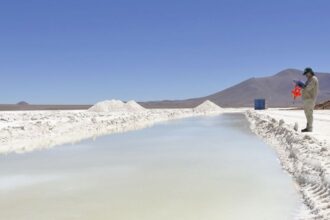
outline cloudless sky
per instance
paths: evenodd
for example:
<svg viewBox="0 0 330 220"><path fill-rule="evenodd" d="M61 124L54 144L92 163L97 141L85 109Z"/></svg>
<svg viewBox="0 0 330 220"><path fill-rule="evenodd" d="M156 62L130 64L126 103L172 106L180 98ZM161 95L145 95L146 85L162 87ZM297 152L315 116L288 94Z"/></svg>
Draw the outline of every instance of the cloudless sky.
<svg viewBox="0 0 330 220"><path fill-rule="evenodd" d="M33 103L92 103L105 99L140 100L181 99L207 95L221 90L248 78L271 75L287 68L302 69L307 66L313 67L316 71L330 72L330 0L279 0L275 1L259 0L71 0L0 0L0 103L14 103L23 100Z"/></svg>

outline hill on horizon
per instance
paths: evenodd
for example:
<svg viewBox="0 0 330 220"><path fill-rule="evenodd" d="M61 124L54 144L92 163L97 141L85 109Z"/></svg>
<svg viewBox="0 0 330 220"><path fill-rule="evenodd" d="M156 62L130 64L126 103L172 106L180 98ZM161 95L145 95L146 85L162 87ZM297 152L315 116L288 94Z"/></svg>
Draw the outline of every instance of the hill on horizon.
<svg viewBox="0 0 330 220"><path fill-rule="evenodd" d="M289 107L301 105L301 98L300 98L294 102L291 93L293 86L293 80L306 80L304 76L302 75L303 71L295 69L286 69L272 76L255 78L253 77L233 86L216 93L208 96L183 100L166 100L162 101L140 102L141 105L147 108L185 108L194 107L207 100L211 101L222 107L253 107L254 99L261 98L266 99L267 107ZM317 102L319 103L330 100L330 73L316 73L320 83L320 90Z"/></svg>
<svg viewBox="0 0 330 220"><path fill-rule="evenodd" d="M25 101L21 101L16 104L18 105L29 105L29 103Z"/></svg>

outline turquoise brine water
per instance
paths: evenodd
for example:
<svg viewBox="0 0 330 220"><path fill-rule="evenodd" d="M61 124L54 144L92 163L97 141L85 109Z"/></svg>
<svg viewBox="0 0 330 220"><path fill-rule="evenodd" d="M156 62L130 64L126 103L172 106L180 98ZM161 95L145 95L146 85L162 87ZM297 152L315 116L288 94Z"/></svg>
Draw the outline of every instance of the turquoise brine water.
<svg viewBox="0 0 330 220"><path fill-rule="evenodd" d="M220 220L291 220L300 207L300 202L292 181L288 175L283 172L273 150L250 132L244 116L237 114L225 114L221 116L194 118L160 124L143 130L106 136L72 145L66 145L47 150L23 154L0 155L0 219L13 220L71 220L75 219L84 220Z"/></svg>

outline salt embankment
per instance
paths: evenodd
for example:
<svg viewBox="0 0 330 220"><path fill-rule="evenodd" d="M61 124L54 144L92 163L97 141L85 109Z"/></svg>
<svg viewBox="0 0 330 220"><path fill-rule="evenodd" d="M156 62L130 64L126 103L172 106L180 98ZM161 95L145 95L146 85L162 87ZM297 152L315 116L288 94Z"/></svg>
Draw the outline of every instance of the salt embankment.
<svg viewBox="0 0 330 220"><path fill-rule="evenodd" d="M5 112L0 112L0 153L21 152L25 152L52 147L58 145L77 142L86 139L108 134L122 132L144 128L159 122L190 117L206 115L213 115L215 112L206 108L202 111L197 111L193 109L167 109L147 110L134 101L130 101L126 103L119 100L111 100L100 102L96 104L87 111L31 111Z"/></svg>
<svg viewBox="0 0 330 220"><path fill-rule="evenodd" d="M304 220L311 219L330 220L330 150L329 143L320 141L308 134L304 134L295 130L294 124L288 124L282 119L278 120L268 115L262 114L255 111L246 111L246 118L250 121L251 129L273 147L277 153L282 166L290 174L291 174L302 196L304 202L307 208L307 212L302 213L299 219Z"/></svg>

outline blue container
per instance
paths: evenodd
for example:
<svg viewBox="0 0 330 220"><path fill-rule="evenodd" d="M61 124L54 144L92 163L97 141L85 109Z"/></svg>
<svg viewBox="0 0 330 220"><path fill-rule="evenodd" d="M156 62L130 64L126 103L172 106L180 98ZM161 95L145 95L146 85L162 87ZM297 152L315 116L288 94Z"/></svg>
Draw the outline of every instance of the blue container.
<svg viewBox="0 0 330 220"><path fill-rule="evenodd" d="M265 99L255 99L254 102L254 106L255 110L264 110L266 107L266 103Z"/></svg>

